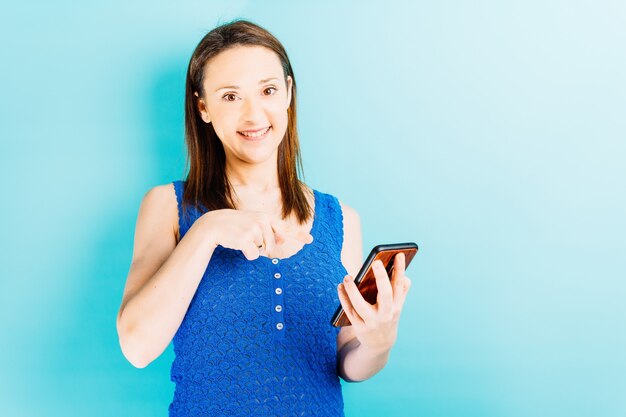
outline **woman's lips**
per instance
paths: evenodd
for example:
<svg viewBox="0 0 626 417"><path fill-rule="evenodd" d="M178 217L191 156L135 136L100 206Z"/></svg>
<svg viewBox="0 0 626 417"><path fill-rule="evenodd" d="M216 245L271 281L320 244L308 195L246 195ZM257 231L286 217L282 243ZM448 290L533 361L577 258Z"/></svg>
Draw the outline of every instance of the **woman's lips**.
<svg viewBox="0 0 626 417"><path fill-rule="evenodd" d="M271 126L266 126L255 129L249 129L241 131L238 132L249 133L256 133L260 131L262 131L266 129Z"/></svg>
<svg viewBox="0 0 626 417"><path fill-rule="evenodd" d="M253 136L247 136L243 134L244 133L238 131L237 134L244 139L248 141L258 141L262 140L267 137L268 133L272 130L270 125L269 127L265 128L266 130L263 134L259 135L258 136L258 132L262 132L264 130L262 129L258 130L253 133L257 133ZM244 131L247 132L251 132L249 131Z"/></svg>

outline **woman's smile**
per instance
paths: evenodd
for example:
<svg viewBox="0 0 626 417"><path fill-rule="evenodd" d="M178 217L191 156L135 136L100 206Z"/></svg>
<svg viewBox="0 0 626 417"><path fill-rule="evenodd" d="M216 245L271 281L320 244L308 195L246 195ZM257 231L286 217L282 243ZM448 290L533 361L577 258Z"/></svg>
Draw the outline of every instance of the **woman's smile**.
<svg viewBox="0 0 626 417"><path fill-rule="evenodd" d="M248 141L260 141L266 138L268 134L271 129L271 125L263 130L258 131L254 132L246 131L246 133L238 132L240 131L237 132L238 136Z"/></svg>

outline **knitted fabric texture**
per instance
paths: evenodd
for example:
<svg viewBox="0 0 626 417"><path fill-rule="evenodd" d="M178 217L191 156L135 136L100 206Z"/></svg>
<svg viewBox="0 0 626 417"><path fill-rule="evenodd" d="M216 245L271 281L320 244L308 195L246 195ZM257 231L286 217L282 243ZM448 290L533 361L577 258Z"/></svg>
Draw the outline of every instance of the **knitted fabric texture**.
<svg viewBox="0 0 626 417"><path fill-rule="evenodd" d="M343 216L337 197L314 190L315 212L311 233L314 240L292 256L284 259L261 256L251 262L240 251L217 246L182 322L173 339L175 358L171 367L171 379L175 384L174 397L169 406L169 416L184 417L217 416L307 416L324 417L344 416L342 390L337 371L336 339L339 329L332 326L330 320L339 303L337 287L347 273L340 259L343 236ZM193 207L187 207L187 216L182 216L183 181L173 181L178 205L180 235L182 239L198 217L204 214Z"/></svg>

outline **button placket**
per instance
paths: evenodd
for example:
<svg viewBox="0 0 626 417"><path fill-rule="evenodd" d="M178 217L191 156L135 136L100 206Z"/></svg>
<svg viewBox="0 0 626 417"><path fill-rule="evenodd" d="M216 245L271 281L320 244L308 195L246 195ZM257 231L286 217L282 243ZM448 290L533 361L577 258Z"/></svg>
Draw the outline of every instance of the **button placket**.
<svg viewBox="0 0 626 417"><path fill-rule="evenodd" d="M271 260L272 264L272 285L272 313L274 332L276 338L281 339L284 337L284 330L285 326L284 315L284 296L283 283L284 279L282 274L278 270L280 262L279 258L274 258Z"/></svg>

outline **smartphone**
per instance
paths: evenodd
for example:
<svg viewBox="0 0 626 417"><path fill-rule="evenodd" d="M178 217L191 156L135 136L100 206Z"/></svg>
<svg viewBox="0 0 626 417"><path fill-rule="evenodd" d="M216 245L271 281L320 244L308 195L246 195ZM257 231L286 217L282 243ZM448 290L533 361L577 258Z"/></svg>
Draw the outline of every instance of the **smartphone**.
<svg viewBox="0 0 626 417"><path fill-rule="evenodd" d="M373 305L376 304L378 290L376 282L376 278L372 268L373 262L380 259L384 266L390 279L391 279L393 270L394 259L397 254L401 252L405 254L405 271L418 251L418 245L412 241L407 243L383 244L374 247L360 269L354 281L363 297L368 302ZM345 314L341 303L331 319L331 324L336 327L349 326L351 323Z"/></svg>

